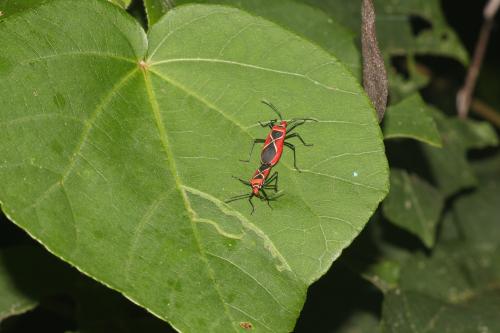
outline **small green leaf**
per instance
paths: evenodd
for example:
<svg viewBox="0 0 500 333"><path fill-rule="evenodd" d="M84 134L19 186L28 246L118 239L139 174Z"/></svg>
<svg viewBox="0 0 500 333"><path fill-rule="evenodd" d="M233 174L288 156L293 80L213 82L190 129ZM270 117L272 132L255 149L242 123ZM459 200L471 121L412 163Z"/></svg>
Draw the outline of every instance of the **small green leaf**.
<svg viewBox="0 0 500 333"><path fill-rule="evenodd" d="M412 138L437 147L441 147L441 138L437 128L436 124L429 108L421 98L419 94L415 94L406 98L399 103L388 108L384 120L383 125L384 135L385 139L398 138Z"/></svg>
<svg viewBox="0 0 500 333"><path fill-rule="evenodd" d="M391 104L399 103L406 98L415 95L419 95L419 90L426 86L430 81L430 77L428 72L423 71L417 67L418 65L413 57L407 57L406 61L402 60L406 69L407 73L402 73L393 66L389 66L388 70L389 78L390 98Z"/></svg>
<svg viewBox="0 0 500 333"><path fill-rule="evenodd" d="M450 119L450 124L460 135L460 137L466 150L473 149L481 149L483 148L497 146L499 142L498 137L495 130L489 122L483 121L478 121L471 119L464 120L457 118Z"/></svg>
<svg viewBox="0 0 500 333"><path fill-rule="evenodd" d="M38 305L38 300L33 296L19 289L16 285L16 281L14 280L9 268L13 263L7 261L9 254L13 250L0 250L0 322L6 318L23 313L32 309ZM20 261L16 264L21 266L26 264Z"/></svg>
<svg viewBox="0 0 500 333"><path fill-rule="evenodd" d="M10 316L20 314L30 310L36 307L43 297L60 292L66 288L71 279L72 273L68 268L64 266L56 259L38 248L30 246L16 246L1 250L0 251L0 321ZM57 276L57 279L53 279L52 276Z"/></svg>
<svg viewBox="0 0 500 333"><path fill-rule="evenodd" d="M380 333L379 324L379 320L376 315L367 311L360 311L355 312L348 317L346 321L342 323L342 324L339 328L335 330L335 333Z"/></svg>
<svg viewBox="0 0 500 333"><path fill-rule="evenodd" d="M0 250L0 304L0 321L10 316L21 314L34 308L43 301L62 296L71 297L76 306L75 317L71 317L76 323L80 333L115 332L125 332L123 328L127 327L127 332L173 332L166 323L160 320L133 304L117 293L80 274L65 263L57 259L39 246L24 245L12 247L6 250ZM66 316L74 315L65 306L61 308L56 302L50 310L55 313L62 313Z"/></svg>
<svg viewBox="0 0 500 333"><path fill-rule="evenodd" d="M171 333L175 332L168 324L135 305L116 292L109 289L82 275L76 280L70 294L73 298L76 306L75 320L80 333L133 332L158 333Z"/></svg>
<svg viewBox="0 0 500 333"><path fill-rule="evenodd" d="M441 192L446 196L450 195L461 189L472 187L477 184L476 178L466 158L467 150L471 148L483 148L489 146L494 146L498 144L498 140L494 131L489 123L470 120L460 120L454 117L448 117L439 112L432 112L441 135L443 146L442 148L436 148L425 145L421 146L425 155L434 180Z"/></svg>
<svg viewBox="0 0 500 333"><path fill-rule="evenodd" d="M386 294L384 298L382 326L384 332L426 332L430 333L455 332L459 333L478 332L495 332L500 331L500 323L498 319L500 308L500 249L466 247L462 242L454 245L448 245L435 250L431 258L427 258L421 255L416 256L405 264L401 272L400 287Z"/></svg>
<svg viewBox="0 0 500 333"><path fill-rule="evenodd" d="M317 8L291 0L275 0L271 1L267 0L177 0L176 4L189 3L207 3L228 5L237 7L255 15L257 15L274 22L304 38L320 46L327 51L338 58L360 81L361 77L361 57L356 45L355 35L321 10Z"/></svg>
<svg viewBox="0 0 500 333"><path fill-rule="evenodd" d="M384 259L370 265L363 270L362 276L373 284L383 292L386 293L390 290L396 288L398 284L400 271L400 263L395 261L389 260Z"/></svg>
<svg viewBox="0 0 500 333"><path fill-rule="evenodd" d="M409 175L405 170L391 169L390 183L391 185L390 193L384 201L383 208L384 215L393 223L414 234L420 238L427 247L432 247L435 239L436 228L444 202L442 195L433 187L415 175Z"/></svg>
<svg viewBox="0 0 500 333"><path fill-rule="evenodd" d="M148 20L148 25L151 26L161 19L162 16L174 7L174 0L144 0L144 5L146 12Z"/></svg>
<svg viewBox="0 0 500 333"><path fill-rule="evenodd" d="M183 332L214 332L241 331L241 323L251 323L255 332L290 332L305 300L307 287L325 273L346 246L357 236L388 190L388 169L381 135L373 109L355 78L329 53L269 21L233 8L203 5L187 5L172 9L147 34L126 12L107 2L93 0L55 1L11 17L0 24L0 98L3 104L0 122L0 201L8 217L61 258L97 280L117 290ZM241 163L254 138L268 134L256 123L275 116L260 102L265 98L278 106L286 118L313 117L319 121L299 127L301 135L315 146L305 147L297 143L297 162L303 172L293 169L293 155L288 150L277 167L283 196L272 202L273 210L257 199L253 216L247 200L225 204L226 198L251 191L231 176L251 177L259 162L256 155L250 164Z"/></svg>

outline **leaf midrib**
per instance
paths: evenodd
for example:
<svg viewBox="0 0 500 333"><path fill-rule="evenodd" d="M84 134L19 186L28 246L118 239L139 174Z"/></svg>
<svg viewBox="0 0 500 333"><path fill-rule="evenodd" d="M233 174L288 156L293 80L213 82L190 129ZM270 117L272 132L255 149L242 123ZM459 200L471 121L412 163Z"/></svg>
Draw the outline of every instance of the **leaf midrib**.
<svg viewBox="0 0 500 333"><path fill-rule="evenodd" d="M181 195L184 206L189 215L189 219L191 226L192 232L202 260L205 264L207 270L207 274L212 283L213 287L217 294L224 309L226 315L230 322L231 326L236 333L238 330L235 326L235 321L230 313L219 286L216 280L214 272L206 255L206 251L203 247L198 230L195 224L193 210L187 197L182 187L177 170L177 167L173 157L173 152L171 151L168 137L155 93L153 89L149 72L147 70L143 70L142 72L148 96L158 132L158 134L162 144L164 152L167 156L168 166L168 170L170 170L177 189Z"/></svg>

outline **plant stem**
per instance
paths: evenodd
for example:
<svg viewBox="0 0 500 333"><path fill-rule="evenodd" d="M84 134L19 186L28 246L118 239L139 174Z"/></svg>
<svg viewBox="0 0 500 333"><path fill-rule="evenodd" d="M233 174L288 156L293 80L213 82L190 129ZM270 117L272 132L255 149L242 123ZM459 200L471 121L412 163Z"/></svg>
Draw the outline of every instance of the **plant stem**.
<svg viewBox="0 0 500 333"><path fill-rule="evenodd" d="M469 67L464 86L459 91L457 95L457 108L459 117L466 118L472 101L472 94L474 90L486 50L493 25L493 19L500 5L500 0L490 0L485 7L483 14L484 16L484 20L476 46L472 63Z"/></svg>

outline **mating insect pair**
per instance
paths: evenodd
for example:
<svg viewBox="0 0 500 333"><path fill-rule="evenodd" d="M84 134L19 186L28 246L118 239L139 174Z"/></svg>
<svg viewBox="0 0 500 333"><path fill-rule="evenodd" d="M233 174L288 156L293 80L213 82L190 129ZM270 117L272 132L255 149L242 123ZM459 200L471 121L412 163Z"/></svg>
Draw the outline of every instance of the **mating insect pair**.
<svg viewBox="0 0 500 333"><path fill-rule="evenodd" d="M244 184L251 187L252 191L250 194L246 194L235 196L226 200L226 203L242 199L248 198L249 202L252 207L252 215L255 209L252 198L256 197L266 201L270 207L270 201L277 199L278 185L278 173L274 172L270 177L271 170L279 161L282 155L284 145L293 151L294 168L300 171L296 163L296 157L295 146L285 140L293 138L297 138L306 146L312 146L312 144L307 144L298 133L292 133L298 126L302 125L308 121L318 121L311 118L296 118L288 121L284 120L281 114L274 105L266 101L261 101L268 106L278 115L279 119L270 120L266 123L258 122L261 127L269 127L271 130L265 139L255 139L253 143L247 160L240 160L244 162L249 162L254 149L255 145L259 143L264 143L261 153L261 165L254 173L249 182L240 178L234 177ZM275 191L275 195L271 197L266 192L267 188Z"/></svg>

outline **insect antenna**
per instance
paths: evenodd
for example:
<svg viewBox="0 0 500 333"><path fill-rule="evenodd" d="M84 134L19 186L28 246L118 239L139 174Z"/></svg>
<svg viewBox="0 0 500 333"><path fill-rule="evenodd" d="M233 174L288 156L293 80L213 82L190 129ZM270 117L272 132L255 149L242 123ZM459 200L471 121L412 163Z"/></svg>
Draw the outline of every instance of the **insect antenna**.
<svg viewBox="0 0 500 333"><path fill-rule="evenodd" d="M277 106L275 106L271 103L265 100L262 100L261 102L269 107L279 116L280 120L283 120L283 118L281 114L276 107Z"/></svg>

